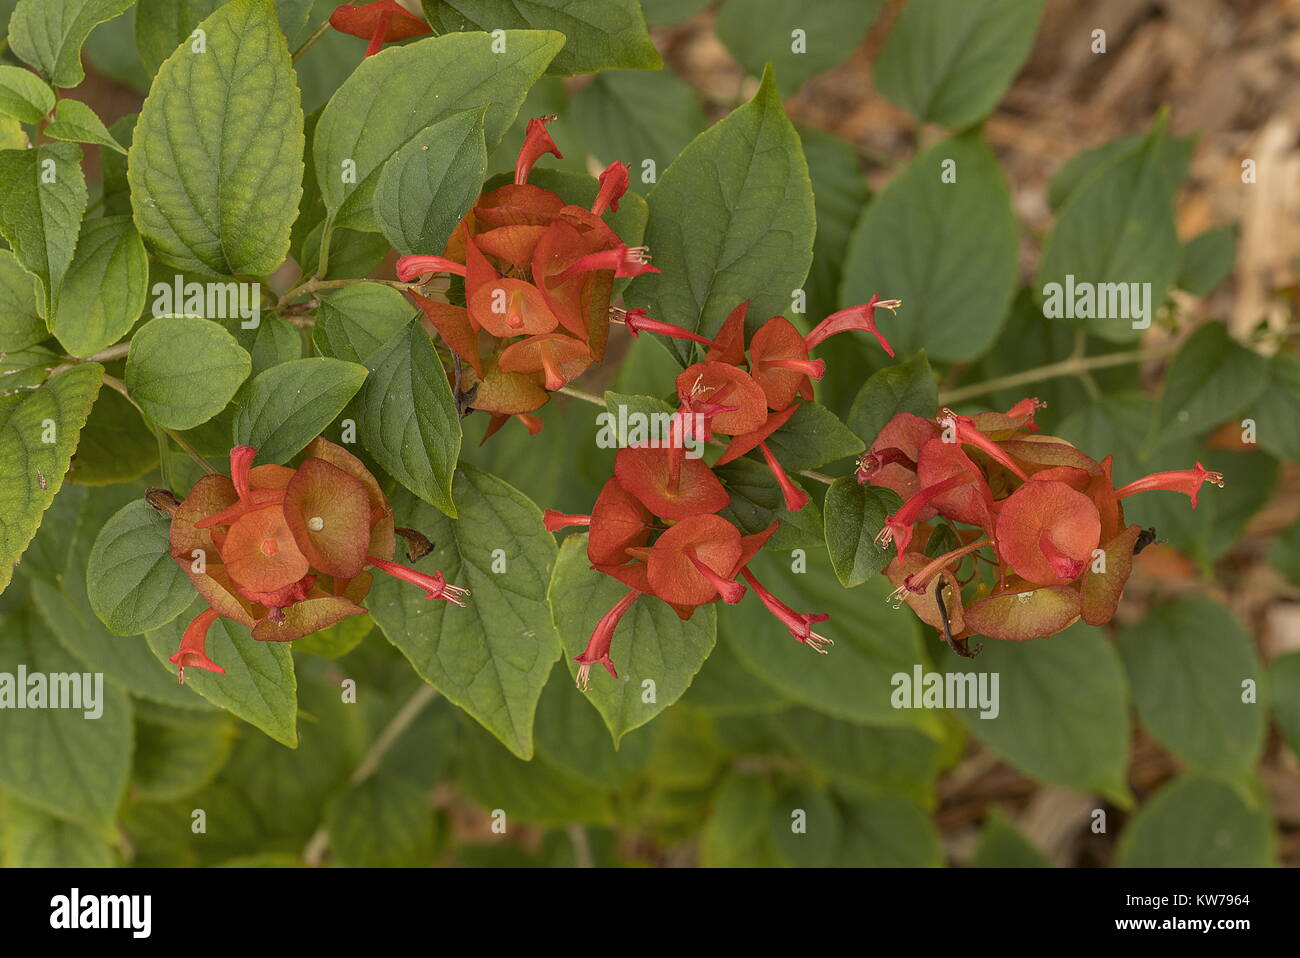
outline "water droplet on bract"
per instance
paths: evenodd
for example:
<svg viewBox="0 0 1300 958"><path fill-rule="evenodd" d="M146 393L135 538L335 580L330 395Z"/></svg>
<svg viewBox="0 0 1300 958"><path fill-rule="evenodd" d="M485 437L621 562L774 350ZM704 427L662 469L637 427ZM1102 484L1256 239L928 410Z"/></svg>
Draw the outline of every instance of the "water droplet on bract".
<svg viewBox="0 0 1300 958"><path fill-rule="evenodd" d="M322 518L318 516L314 516L309 519L307 525L310 530L320 532L324 526L324 522Z"/></svg>

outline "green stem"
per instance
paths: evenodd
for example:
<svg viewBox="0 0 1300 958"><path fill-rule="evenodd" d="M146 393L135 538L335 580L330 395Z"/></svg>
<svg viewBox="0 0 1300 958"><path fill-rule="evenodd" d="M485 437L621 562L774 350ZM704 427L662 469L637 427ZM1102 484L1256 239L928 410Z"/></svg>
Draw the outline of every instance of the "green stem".
<svg viewBox="0 0 1300 958"><path fill-rule="evenodd" d="M1068 376L1076 376L1094 370L1167 357L1177 351L1181 344L1169 343L1161 346L1089 357L1073 356L1059 362L961 387L944 392L939 397L941 407L1007 388Z"/></svg>
<svg viewBox="0 0 1300 958"><path fill-rule="evenodd" d="M366 283L388 286L399 290L418 289L421 284L415 283L405 283L398 281L366 278L352 279L324 280L312 278L281 296L278 304L273 311L279 311L291 305L295 299L319 291L336 289Z"/></svg>
<svg viewBox="0 0 1300 958"><path fill-rule="evenodd" d="M328 18L313 32L310 37L294 51L291 59L295 62L313 46L331 27Z"/></svg>

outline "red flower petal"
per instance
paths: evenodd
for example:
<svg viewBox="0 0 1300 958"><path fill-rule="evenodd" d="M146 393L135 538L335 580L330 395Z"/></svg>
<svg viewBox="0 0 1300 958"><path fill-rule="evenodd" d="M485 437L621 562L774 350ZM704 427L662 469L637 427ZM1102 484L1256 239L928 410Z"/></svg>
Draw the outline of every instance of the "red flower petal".
<svg viewBox="0 0 1300 958"><path fill-rule="evenodd" d="M617 479L611 478L605 484L593 507L587 549L588 558L595 565L614 565L627 561L627 548L645 545L649 538L654 517L638 499L622 488Z"/></svg>
<svg viewBox="0 0 1300 958"><path fill-rule="evenodd" d="M726 363L735 366L745 366L745 323L749 301L747 300L731 311L714 340L715 346L706 353L706 360Z"/></svg>
<svg viewBox="0 0 1300 958"><path fill-rule="evenodd" d="M686 605L697 605L713 601L721 595L731 602L738 601L745 589L732 580L732 572L742 552L741 535L733 524L716 515L698 515L681 520L662 534L651 549L647 560L648 578L654 594L666 601Z"/></svg>
<svg viewBox="0 0 1300 958"><path fill-rule="evenodd" d="M768 406L774 410L784 409L793 402L803 384L810 378L820 379L824 371L824 360L810 360L804 338L793 324L783 317L774 317L766 322L755 333L750 342L749 351L752 375L764 392Z"/></svg>
<svg viewBox="0 0 1300 958"><path fill-rule="evenodd" d="M718 413L709 418L709 429L722 434L732 436L751 432L761 427L767 418L767 401L762 389L749 374L731 365L714 361L704 361L690 366L676 377L676 385L679 396L686 405L697 401L736 407L731 411Z"/></svg>
<svg viewBox="0 0 1300 958"><path fill-rule="evenodd" d="M1097 508L1089 498L1059 481L1048 480L1026 482L1002 503L996 522L996 538L999 554L1014 571L1030 583L1046 586L1059 585L1076 580L1084 569L1099 541L1101 524Z"/></svg>
<svg viewBox="0 0 1300 958"><path fill-rule="evenodd" d="M260 592L273 592L300 580L308 573L309 562L299 549L280 506L269 506L250 513L231 526L221 550L227 570L236 584L242 588Z"/></svg>
<svg viewBox="0 0 1300 958"><path fill-rule="evenodd" d="M370 540L370 505L365 485L324 459L307 458L300 466L285 491L283 510L285 519L299 548L314 568L327 575L349 578L362 571Z"/></svg>
<svg viewBox="0 0 1300 958"><path fill-rule="evenodd" d="M698 515L715 513L729 504L731 496L703 459L682 459L676 484L671 483L669 450L644 447L624 447L617 452L615 462L615 476L622 487L642 502L653 515L675 521Z"/></svg>

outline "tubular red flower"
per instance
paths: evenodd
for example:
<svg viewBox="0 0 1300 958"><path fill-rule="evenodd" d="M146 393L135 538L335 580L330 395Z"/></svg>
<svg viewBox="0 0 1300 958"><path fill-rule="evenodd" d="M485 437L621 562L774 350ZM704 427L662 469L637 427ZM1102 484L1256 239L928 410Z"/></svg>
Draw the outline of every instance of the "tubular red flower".
<svg viewBox="0 0 1300 958"><path fill-rule="evenodd" d="M1158 472L1132 482L1116 490L1115 497L1121 499L1139 492L1154 490L1166 490L1180 492L1189 496L1193 508L1197 508L1199 492L1203 483L1208 482L1222 488L1224 484L1224 477L1221 473L1208 471L1197 461L1195 468L1185 470Z"/></svg>
<svg viewBox="0 0 1300 958"><path fill-rule="evenodd" d="M808 494L791 480L768 446L766 442L760 442L759 447L766 463L782 491L787 511L793 512L801 510L809 502L810 498Z"/></svg>
<svg viewBox="0 0 1300 958"><path fill-rule="evenodd" d="M441 599L461 607L465 606L464 598L470 594L469 590L446 582L441 572L436 572L431 576L394 562L367 555L366 561L387 574L415 585L424 591L427 599Z"/></svg>
<svg viewBox="0 0 1300 958"><path fill-rule="evenodd" d="M874 541L882 547L893 541L901 558L911 540L914 526L924 508L935 498L952 489L971 483L974 479L968 474L958 473L940 482L925 488L908 499L897 512L887 517L884 525Z"/></svg>
<svg viewBox="0 0 1300 958"><path fill-rule="evenodd" d="M410 282L421 275L437 273L450 273L463 277L467 276L467 266L444 257L431 255L410 255L401 257L396 261L396 274L401 282Z"/></svg>
<svg viewBox="0 0 1300 958"><path fill-rule="evenodd" d="M648 316L644 309L639 308L626 311L623 317L623 323L632 336L637 337L642 332L649 332L677 339L693 341L710 347L714 346L713 341L676 325L654 319Z"/></svg>
<svg viewBox="0 0 1300 958"><path fill-rule="evenodd" d="M183 636L179 650L168 659L178 667L178 676L180 683L184 684L184 671L186 667L198 668L222 674L226 671L210 660L205 653L206 638L209 628L219 618L219 614L210 607L202 612L191 621Z"/></svg>
<svg viewBox="0 0 1300 958"><path fill-rule="evenodd" d="M515 171L515 185L525 185L533 165L543 155L550 153L558 159L564 158L545 127L557 118L554 114L530 119L527 125L524 142L518 155Z"/></svg>
<svg viewBox="0 0 1300 958"><path fill-rule="evenodd" d="M601 617L596 626L583 653L574 659L579 665L577 680L577 687L583 691L589 690L589 671L593 664L602 664L612 677L617 679L618 675L610 657L610 649L614 633L621 619L641 593L635 589L630 589L616 604Z"/></svg>
<svg viewBox="0 0 1300 958"><path fill-rule="evenodd" d="M958 442L977 447L1023 480L1027 480L1028 476L999 446L976 428L974 421L967 417L955 414L952 410L944 408L938 418L939 427L944 428L951 422Z"/></svg>
<svg viewBox="0 0 1300 958"><path fill-rule="evenodd" d="M591 515L568 514L549 509L545 509L543 517L544 525L547 530L553 532L569 526L590 526L592 519Z"/></svg>
<svg viewBox="0 0 1300 958"><path fill-rule="evenodd" d="M432 32L427 23L409 12L394 0L376 0L362 5L342 4L333 11L329 19L330 24L335 30L370 41L363 57L368 57L378 52L386 42L409 39Z"/></svg>
<svg viewBox="0 0 1300 958"><path fill-rule="evenodd" d="M788 630L793 638L822 654L826 654L826 646L833 645L833 641L812 631L810 626L828 620L829 614L806 614L796 612L777 598L764 587L746 567L740 570L742 575L754 590L763 604Z"/></svg>
<svg viewBox="0 0 1300 958"><path fill-rule="evenodd" d="M992 539L986 537L958 548L935 558L915 572L906 576L902 584L887 597L887 601L897 602L903 598L905 591L923 595L930 580L950 564L993 543Z"/></svg>
<svg viewBox="0 0 1300 958"><path fill-rule="evenodd" d="M647 273L660 273L658 269L650 264L650 255L646 246L630 247L621 243L612 248L591 253L581 257L552 278L551 284L562 281L578 273L602 270L613 270L616 278L632 277Z"/></svg>
<svg viewBox="0 0 1300 958"><path fill-rule="evenodd" d="M686 557L692 565L718 592L725 604L737 604L746 592L744 586L719 574L698 558L693 547L683 551Z"/></svg>
<svg viewBox="0 0 1300 958"><path fill-rule="evenodd" d="M904 452L896 447L891 446L872 452L866 453L859 457L856 464L856 476L858 484L865 484L878 475L885 466L892 464L899 464L915 473L918 464Z"/></svg>
<svg viewBox="0 0 1300 958"><path fill-rule="evenodd" d="M614 161L599 175L599 191L591 211L598 216L603 214L607 208L618 212L620 198L627 192L630 182L629 169L626 163Z"/></svg>
<svg viewBox="0 0 1300 958"><path fill-rule="evenodd" d="M884 308L894 312L901 304L900 300L882 300L874 293L868 303L854 306L841 310L827 317L812 330L805 338L805 344L810 351L830 336L843 332L857 330L871 333L890 357L894 357L894 350L886 339L877 329L874 314L875 308Z"/></svg>

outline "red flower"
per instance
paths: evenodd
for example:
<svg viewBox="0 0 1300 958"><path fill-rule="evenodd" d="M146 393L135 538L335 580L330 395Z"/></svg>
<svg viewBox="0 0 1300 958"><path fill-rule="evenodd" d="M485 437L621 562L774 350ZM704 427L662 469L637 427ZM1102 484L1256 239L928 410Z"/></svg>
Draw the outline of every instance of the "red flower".
<svg viewBox="0 0 1300 958"><path fill-rule="evenodd" d="M433 33L431 29L424 20L412 14L394 0L375 0L361 5L345 4L335 8L328 21L333 29L370 41L363 58L367 58L380 50L384 43L404 40Z"/></svg>
<svg viewBox="0 0 1300 958"><path fill-rule="evenodd" d="M247 446L235 447L230 455L231 478L213 474L200 479L175 512L171 527L171 555L211 606L192 621L173 660L183 681L186 666L223 671L203 653L208 627L220 616L245 624L258 641L292 641L366 611L361 605L372 584L368 566L422 587L428 596L461 605L468 591L446 583L440 572L432 576L393 562L395 535L391 506L374 478L356 456L322 438L307 446L306 457L296 469L277 465L251 466L257 451Z"/></svg>

